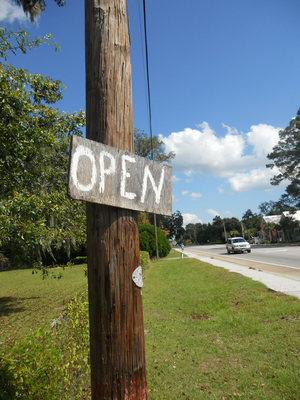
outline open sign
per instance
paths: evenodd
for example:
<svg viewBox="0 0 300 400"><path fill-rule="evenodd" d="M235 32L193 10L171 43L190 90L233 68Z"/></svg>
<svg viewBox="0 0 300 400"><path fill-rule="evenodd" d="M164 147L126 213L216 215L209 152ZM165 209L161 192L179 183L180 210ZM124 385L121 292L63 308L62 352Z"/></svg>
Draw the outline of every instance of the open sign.
<svg viewBox="0 0 300 400"><path fill-rule="evenodd" d="M77 136L73 136L71 142L69 172L68 193L72 198L85 201L140 211L145 211L165 215L172 216L172 168L157 162L96 142Z"/></svg>

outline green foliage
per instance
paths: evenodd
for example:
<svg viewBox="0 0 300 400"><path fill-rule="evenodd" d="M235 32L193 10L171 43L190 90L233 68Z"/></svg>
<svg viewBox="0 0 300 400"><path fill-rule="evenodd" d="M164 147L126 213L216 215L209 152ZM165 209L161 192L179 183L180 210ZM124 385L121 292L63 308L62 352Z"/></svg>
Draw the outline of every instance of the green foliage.
<svg viewBox="0 0 300 400"><path fill-rule="evenodd" d="M39 16L41 12L45 10L46 4L45 0L14 0L16 4L22 6L23 10L26 15L30 17L31 22L33 25L35 21L38 16ZM55 0L55 1L59 7L61 7L65 5L67 1L61 0Z"/></svg>
<svg viewBox="0 0 300 400"><path fill-rule="evenodd" d="M69 146L71 135L81 135L85 122L85 113L81 110L73 114L61 113L51 105L62 98L62 82L36 74L30 74L22 69L17 69L10 65L0 63L0 101L1 105L0 124L0 249L17 265L32 265L36 262L59 262L85 246L86 239L85 226L85 206L67 197L66 191L69 156ZM40 42L32 41L23 30L14 34L23 52L28 48L36 47ZM15 49L8 41L10 36L2 32L2 37L0 32L0 47L4 55Z"/></svg>
<svg viewBox="0 0 300 400"><path fill-rule="evenodd" d="M33 266L32 274L34 275L36 273L37 275L40 271L41 272L43 280L49 277L53 278L54 279L61 279L62 277L62 273L60 270L58 274L56 274L52 269L52 272L50 267L46 266L43 265L42 262L37 262L39 263L35 263ZM63 271L65 268L63 265L62 267Z"/></svg>
<svg viewBox="0 0 300 400"><path fill-rule="evenodd" d="M169 164L174 157L175 159L175 153L172 151L165 155L165 147L164 142L160 140L157 136L152 137L152 139L143 131L139 129L135 128L134 131L134 136L135 154L145 158L153 159L155 161L163 163Z"/></svg>
<svg viewBox="0 0 300 400"><path fill-rule="evenodd" d="M53 320L59 317L64 307L78 292L82 292L87 289L87 281L83 274L81 266L64 267L63 279L48 279L42 280L42 275L40 271L38 275L33 275L31 270L23 269L18 269L3 271L0 272L1 287L0 304L0 347L4 347L14 340L18 341L38 328L45 328L49 327ZM56 267L49 270L50 277L54 275L58 278L63 268Z"/></svg>
<svg viewBox="0 0 300 400"><path fill-rule="evenodd" d="M272 232L275 228L275 223L271 222L267 222L264 226L263 228L264 232Z"/></svg>
<svg viewBox="0 0 300 400"><path fill-rule="evenodd" d="M36 262L41 262L48 254L52 257L52 262L58 262L59 250L63 250L69 258L72 252L84 245L86 241L85 216L85 210L82 204L67 197L66 191L55 191L47 193L43 192L30 195L27 191L21 191L19 192L14 192L0 201L0 245L15 265L32 265Z"/></svg>
<svg viewBox="0 0 300 400"><path fill-rule="evenodd" d="M163 230L169 231L168 236L168 238L172 238L178 242L182 241L185 230L183 227L183 218L181 213L178 210L171 215L173 216L168 216L156 215L157 228L158 227L159 227ZM149 220L152 225L154 225L154 219L153 214L149 214Z"/></svg>
<svg viewBox="0 0 300 400"><path fill-rule="evenodd" d="M84 397L84 393L89 384L89 336L88 305L87 293L74 298L67 306L55 328L47 330L40 329L20 343L15 342L7 354L3 356L0 362L0 399L29 399L34 400L71 399L79 399Z"/></svg>
<svg viewBox="0 0 300 400"><path fill-rule="evenodd" d="M139 226L139 234L140 250L148 252L150 257L155 257L156 253L155 248L155 239L154 226L148 224L144 224ZM157 228L157 233L158 249L159 257L164 257L168 255L171 249L171 247L167 238L161 230L160 228Z"/></svg>
<svg viewBox="0 0 300 400"><path fill-rule="evenodd" d="M79 256L75 257L73 260L72 258L72 262L75 266L76 265L87 263L87 256Z"/></svg>
<svg viewBox="0 0 300 400"><path fill-rule="evenodd" d="M257 229L253 228L251 229L246 229L245 232L245 238L247 238L251 237L255 235L257 231Z"/></svg>
<svg viewBox="0 0 300 400"><path fill-rule="evenodd" d="M88 269L87 264L84 264L83 266L83 270L85 277L88 277Z"/></svg>
<svg viewBox="0 0 300 400"><path fill-rule="evenodd" d="M140 256L141 264L143 271L147 269L148 268L150 264L150 260L149 253L145 251L140 251Z"/></svg>
<svg viewBox="0 0 300 400"><path fill-rule="evenodd" d="M271 153L267 156L272 163L267 164L267 167L272 169L276 166L279 170L279 174L275 175L271 180L271 185L279 185L284 180L289 180L290 182L286 189L286 194L290 199L291 203L299 208L300 206L300 109L299 109L295 118L292 119L287 127L279 132L279 142L273 149Z"/></svg>
<svg viewBox="0 0 300 400"><path fill-rule="evenodd" d="M56 52L61 50L57 43L51 43L54 38L50 33L46 34L43 38L39 37L30 38L29 33L25 30L20 27L18 32L13 29L8 30L0 27L0 57L7 61L10 52L15 55L18 49L24 54L29 50L36 48L43 44L47 44L54 48Z"/></svg>

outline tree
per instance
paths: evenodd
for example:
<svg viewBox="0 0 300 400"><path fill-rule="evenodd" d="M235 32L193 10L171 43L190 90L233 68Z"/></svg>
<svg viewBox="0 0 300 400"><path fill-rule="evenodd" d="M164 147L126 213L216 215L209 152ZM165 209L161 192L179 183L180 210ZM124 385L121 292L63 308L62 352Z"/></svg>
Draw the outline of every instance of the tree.
<svg viewBox="0 0 300 400"><path fill-rule="evenodd" d="M274 201L264 202L262 203L258 206L262 215L264 216L273 215L280 215L285 211L295 211L295 206L292 204L290 196L287 194L283 194L278 201Z"/></svg>
<svg viewBox="0 0 300 400"><path fill-rule="evenodd" d="M272 200L268 202L266 201L261 203L258 207L262 216L266 216L273 212L276 203Z"/></svg>
<svg viewBox="0 0 300 400"><path fill-rule="evenodd" d="M243 214L242 219L244 221L251 219L251 218L256 217L256 214L252 214L254 213L249 209Z"/></svg>
<svg viewBox="0 0 300 400"><path fill-rule="evenodd" d="M271 242L272 240L272 233L275 229L275 223L271 222L267 222L264 226L263 229L263 231L269 235L269 238Z"/></svg>
<svg viewBox="0 0 300 400"><path fill-rule="evenodd" d="M247 235L245 231L246 236L253 236L256 231L260 230L261 218L261 216L254 213L249 209L244 213L244 214L242 217L242 222L247 233Z"/></svg>
<svg viewBox="0 0 300 400"><path fill-rule="evenodd" d="M293 233L294 229L299 226L299 221L296 220L293 212L289 212L291 213L284 213L281 218L279 223L285 235L285 239L288 241L292 241L294 240Z"/></svg>
<svg viewBox="0 0 300 400"><path fill-rule="evenodd" d="M259 229L253 228L249 229L246 229L244 233L246 239L248 239L253 236L255 235L258 230Z"/></svg>
<svg viewBox="0 0 300 400"><path fill-rule="evenodd" d="M86 238L85 219L85 209L83 204L67 198L66 192L70 137L74 134L81 135L81 129L85 124L85 116L83 111L72 114L59 112L51 106L62 97L62 85L60 81L29 73L22 69L17 69L7 64L0 63L0 101L1 105L0 120L0 208L1 250L7 253L15 264L31 265L36 262L51 256L53 261L59 259L62 250L70 257L71 251L85 245ZM0 47L4 44L0 37Z"/></svg>
<svg viewBox="0 0 300 400"><path fill-rule="evenodd" d="M169 228L170 232L169 236L170 238L174 238L177 242L180 242L182 239L184 233L183 222L183 218L180 212L181 211L177 211L171 215L173 216L171 217L170 218L170 224L168 230Z"/></svg>
<svg viewBox="0 0 300 400"><path fill-rule="evenodd" d="M286 189L287 194L291 199L291 203L297 207L300 207L300 109L299 109L295 118L292 119L287 127L279 132L279 142L273 149L271 153L266 157L273 162L266 165L269 168L273 169L275 166L279 169L280 173L271 179L271 185L279 185L284 180L289 180L290 182Z"/></svg>
<svg viewBox="0 0 300 400"><path fill-rule="evenodd" d="M175 158L175 153L172 151L165 155L165 147L164 142L160 140L157 136L150 137L143 131L139 129L135 128L134 131L134 136L135 154L145 158L152 159L155 161L167 164L170 164L172 159Z"/></svg>
<svg viewBox="0 0 300 400"><path fill-rule="evenodd" d="M50 34L46 34L43 38L39 37L34 37L33 40L25 29L19 28L19 32L12 29L8 30L0 27L0 57L6 61L8 58L10 53L15 54L19 49L24 55L29 49L36 48L43 44L47 44L55 48L55 51L59 51L61 50L57 43L53 43L52 40L55 38Z"/></svg>
<svg viewBox="0 0 300 400"><path fill-rule="evenodd" d="M191 223L186 225L184 234L183 235L183 239L185 243L188 242L192 244L196 244L197 242L197 228L198 224L193 224Z"/></svg>
<svg viewBox="0 0 300 400"><path fill-rule="evenodd" d="M45 0L15 0L15 4L22 6L23 10L25 14L30 16L31 23L34 24L35 20L39 16L41 12L45 10L46 4ZM57 4L60 7L65 5L67 3L63 0L54 0Z"/></svg>

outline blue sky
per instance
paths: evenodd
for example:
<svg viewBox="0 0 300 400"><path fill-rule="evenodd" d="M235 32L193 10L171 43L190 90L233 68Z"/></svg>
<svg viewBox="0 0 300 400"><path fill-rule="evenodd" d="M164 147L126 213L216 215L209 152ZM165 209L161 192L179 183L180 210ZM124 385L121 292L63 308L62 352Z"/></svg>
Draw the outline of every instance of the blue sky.
<svg viewBox="0 0 300 400"><path fill-rule="evenodd" d="M268 183L275 172L265 168L266 156L277 142L279 129L285 128L300 107L300 80L299 76L300 54L300 27L299 23L300 5L299 0L226 0L190 0L184 1L146 0L151 100L153 135L160 135L168 151L175 150L176 156L173 162L173 211L179 210L184 217L184 223L210 222L215 215L240 218L247 209L258 212L258 206L262 201L277 200L284 191L285 185L274 187ZM64 99L56 105L62 111L85 110L84 10L84 2L80 0L68 0L64 8L57 7L53 0L48 0L46 9L35 26L31 26L20 9L9 0L0 0L0 26L8 28L25 27L32 36L43 36L50 31L63 50L57 54L47 45L23 55L11 56L8 61L13 65L60 80L65 84ZM142 17L142 0L128 0L130 27L134 126L149 133L149 124L145 74L145 62L140 21Z"/></svg>

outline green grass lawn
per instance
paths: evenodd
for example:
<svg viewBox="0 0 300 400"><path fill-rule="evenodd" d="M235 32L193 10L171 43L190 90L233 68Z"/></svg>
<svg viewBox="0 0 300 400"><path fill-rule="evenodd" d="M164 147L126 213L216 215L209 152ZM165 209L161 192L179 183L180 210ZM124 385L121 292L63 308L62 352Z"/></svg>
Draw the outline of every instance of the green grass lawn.
<svg viewBox="0 0 300 400"><path fill-rule="evenodd" d="M300 391L300 300L294 297L269 291L264 285L242 276L193 259L178 259L172 260L162 260L152 263L144 275L143 299L146 351L147 376L149 395L149 400L210 399L226 400L235 398L261 400L298 400ZM61 307L77 292L86 289L86 281L81 266L70 269L66 269L61 280L44 280L26 270L5 272L0 272L1 337L4 347L9 347L8 337L21 340L23 335L41 326L48 326L61 312ZM88 314L83 322L83 326L87 326Z"/></svg>
<svg viewBox="0 0 300 400"><path fill-rule="evenodd" d="M172 258L170 259L175 258L181 258L182 251L180 250L182 249L177 249L180 251L174 250L176 249L171 249L171 250L168 256L164 258ZM187 255L183 253L183 257L186 258L187 258Z"/></svg>
<svg viewBox="0 0 300 400"><path fill-rule="evenodd" d="M55 279L47 278L43 280L40 274L32 274L32 270L18 270L4 271L0 272L0 344L4 345L6 341L18 340L32 331L42 327L50 327L52 321L58 317L69 300L77 293L87 288L87 279L84 275L82 266L75 266L71 268L68 267L63 271L59 269L63 274L62 279ZM53 271L57 273L59 268L54 268Z"/></svg>
<svg viewBox="0 0 300 400"><path fill-rule="evenodd" d="M146 272L145 286L143 292L144 320L146 335L146 352L149 399L227 399L236 398L261 400L300 399L300 299L279 293L272 293L264 285L242 276L192 259L184 260L162 261L153 265ZM195 315L210 319L191 319Z"/></svg>

